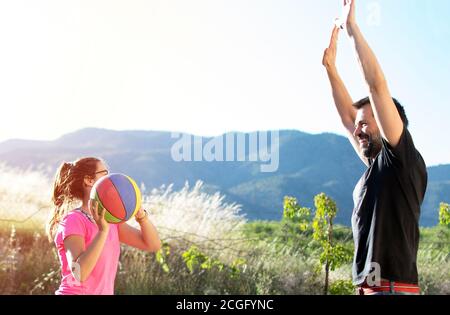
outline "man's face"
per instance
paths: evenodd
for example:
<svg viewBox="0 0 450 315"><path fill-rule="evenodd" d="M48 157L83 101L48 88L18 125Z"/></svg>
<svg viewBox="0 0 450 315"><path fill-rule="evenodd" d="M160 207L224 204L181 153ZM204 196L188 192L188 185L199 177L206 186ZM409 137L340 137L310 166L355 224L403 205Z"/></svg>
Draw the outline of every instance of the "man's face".
<svg viewBox="0 0 450 315"><path fill-rule="evenodd" d="M361 108L357 111L357 115L355 121L355 128L354 135L359 142L359 146L363 153L366 158L375 158L380 151L382 146L381 135L379 130L370 105L369 103Z"/></svg>

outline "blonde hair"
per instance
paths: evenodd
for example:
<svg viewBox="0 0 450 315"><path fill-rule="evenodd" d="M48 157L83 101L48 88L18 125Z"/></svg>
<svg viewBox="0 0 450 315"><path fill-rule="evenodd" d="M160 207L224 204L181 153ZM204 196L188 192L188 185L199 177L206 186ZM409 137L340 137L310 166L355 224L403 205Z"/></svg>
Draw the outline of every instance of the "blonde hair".
<svg viewBox="0 0 450 315"><path fill-rule="evenodd" d="M83 200L84 196L84 181L85 177L95 177L95 173L97 168L97 163L102 161L101 159L93 157L78 158L75 162L65 162L61 164L56 173L53 189L52 201L55 207L46 224L46 233L51 243L54 239L58 225L68 212L68 205L76 200Z"/></svg>

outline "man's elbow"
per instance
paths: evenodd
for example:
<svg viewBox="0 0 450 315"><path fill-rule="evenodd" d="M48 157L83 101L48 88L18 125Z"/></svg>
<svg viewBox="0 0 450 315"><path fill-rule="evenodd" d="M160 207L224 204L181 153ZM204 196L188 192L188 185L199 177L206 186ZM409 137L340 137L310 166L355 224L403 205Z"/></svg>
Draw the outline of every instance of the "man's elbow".
<svg viewBox="0 0 450 315"><path fill-rule="evenodd" d="M387 91L388 87L387 82L384 76L382 75L376 75L374 79L368 82L369 87L371 95L378 95L386 91Z"/></svg>

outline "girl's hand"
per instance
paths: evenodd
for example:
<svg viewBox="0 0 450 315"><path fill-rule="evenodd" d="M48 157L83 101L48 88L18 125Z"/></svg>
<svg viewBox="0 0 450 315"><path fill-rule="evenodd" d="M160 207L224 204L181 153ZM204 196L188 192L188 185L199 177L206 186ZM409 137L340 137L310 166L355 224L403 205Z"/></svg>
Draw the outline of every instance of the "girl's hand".
<svg viewBox="0 0 450 315"><path fill-rule="evenodd" d="M140 221L145 218L147 214L143 208L141 207L135 215L135 220L139 222Z"/></svg>
<svg viewBox="0 0 450 315"><path fill-rule="evenodd" d="M104 215L106 210L102 207L99 207L97 201L90 199L89 202L89 208L96 223L100 232L104 231L107 232L109 231L109 223L105 220Z"/></svg>

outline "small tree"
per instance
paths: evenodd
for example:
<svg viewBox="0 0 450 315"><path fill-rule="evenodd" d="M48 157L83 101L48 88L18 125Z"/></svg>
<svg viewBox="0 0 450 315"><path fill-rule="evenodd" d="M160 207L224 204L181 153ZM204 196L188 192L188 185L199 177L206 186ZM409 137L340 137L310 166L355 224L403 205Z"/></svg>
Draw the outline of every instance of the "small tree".
<svg viewBox="0 0 450 315"><path fill-rule="evenodd" d="M442 203L440 204L439 217L439 221L440 225L446 226L450 226L450 205L446 203Z"/></svg>
<svg viewBox="0 0 450 315"><path fill-rule="evenodd" d="M283 218L288 220L296 224L300 231L304 232L308 229L310 221L310 216L311 212L309 208L301 207L298 203L296 198L287 196L284 198L283 209Z"/></svg>
<svg viewBox="0 0 450 315"><path fill-rule="evenodd" d="M296 197L284 197L284 203L283 220L296 224L294 234L298 234L312 229L313 233L313 239L319 242L322 248L322 251L319 258L319 263L325 266L325 279L324 294L328 294L329 288L329 272L334 270L351 259L352 253L342 245L334 244L333 239L333 220L337 213L336 203L323 193L316 196L314 199L316 210L315 216L311 226L310 222L311 212L310 208L301 207L298 203Z"/></svg>
<svg viewBox="0 0 450 315"><path fill-rule="evenodd" d="M334 270L343 264L351 257L349 252L341 245L333 244L333 221L337 213L336 203L330 198L323 193L316 195L314 199L316 210L315 216L313 222L313 231L314 229L313 238L317 241L319 241L322 247L322 252L320 256L320 263L325 266L325 277L324 294L328 295L329 279L329 272Z"/></svg>

